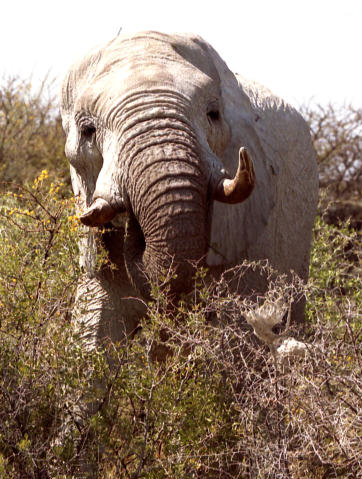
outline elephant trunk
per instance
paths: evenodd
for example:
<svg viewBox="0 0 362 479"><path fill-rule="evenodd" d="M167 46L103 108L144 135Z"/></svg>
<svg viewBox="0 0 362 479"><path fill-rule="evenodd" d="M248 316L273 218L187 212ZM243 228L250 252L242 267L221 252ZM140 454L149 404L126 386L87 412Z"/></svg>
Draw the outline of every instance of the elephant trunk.
<svg viewBox="0 0 362 479"><path fill-rule="evenodd" d="M207 181L193 139L183 135L182 143L172 141L172 135L169 131L167 142L161 146L153 145L134 158L128 167L127 191L131 208L125 237L124 254L126 267L131 280L144 296L149 296L149 281L158 283L170 273L172 278L170 282L171 292L177 294L188 290L192 287L193 264L206 256L208 227L207 220Z"/></svg>

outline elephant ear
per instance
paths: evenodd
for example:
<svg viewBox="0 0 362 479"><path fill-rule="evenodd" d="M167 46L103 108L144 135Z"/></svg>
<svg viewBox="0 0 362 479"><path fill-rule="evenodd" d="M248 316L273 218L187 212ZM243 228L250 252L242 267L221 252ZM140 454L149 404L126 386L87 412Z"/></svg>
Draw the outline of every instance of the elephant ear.
<svg viewBox="0 0 362 479"><path fill-rule="evenodd" d="M220 159L230 174L234 174L237 168L239 147L246 147L254 163L256 183L253 194L241 204L229 205L214 201L211 237L208 261L209 266L239 262L243 259L260 259L267 258L282 271L293 269L303 277L306 277L311 232L316 208L318 185L317 167L308 126L296 110L263 87L231 72L217 53L209 46L209 51L220 78L222 100L225 119L231 129L231 140Z"/></svg>

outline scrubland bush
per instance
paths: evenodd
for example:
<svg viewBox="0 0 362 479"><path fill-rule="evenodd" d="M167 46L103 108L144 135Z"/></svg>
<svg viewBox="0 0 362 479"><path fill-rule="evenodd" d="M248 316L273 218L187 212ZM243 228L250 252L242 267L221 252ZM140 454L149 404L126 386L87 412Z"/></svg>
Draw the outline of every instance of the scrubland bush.
<svg viewBox="0 0 362 479"><path fill-rule="evenodd" d="M302 114L310 125L313 144L317 154L317 159L319 166L320 189L321 195L321 207L320 211L324 213L326 222L336 225L350 218L350 225L354 228L361 230L362 226L362 203L361 199L362 189L362 110L349 105L340 107L330 104L326 106L307 105L302 108Z"/></svg>
<svg viewBox="0 0 362 479"><path fill-rule="evenodd" d="M122 344L105 343L96 350L85 347L82 331L72 314L77 283L82 272L78 263L78 245L82 232L66 180L57 180L55 174L63 175L63 140L53 103L44 101L42 91L35 97L22 81L14 80L1 89L0 136L1 175L3 180L15 180L12 186L6 185L0 196L0 479L70 479L74 477L171 479L202 478L230 478L251 479L280 478L305 479L358 478L361 470L361 329L360 238L346 223L343 227L327 226L322 215L316 222L309 285L302 285L297 277L287 281L264 264L243 264L211 283L200 269L196 275L194 292L170 312L167 291L154 286L152 301L137 333ZM270 273L270 288L262 298L241 298L229 288L230 281L240 278L251 268L261 268ZM307 319L303 329L293 329L287 318L291 303L303 295L307 296ZM288 352L288 337L298 338L300 347ZM107 259L104 253L100 257L98 267Z"/></svg>
<svg viewBox="0 0 362 479"><path fill-rule="evenodd" d="M311 268L311 281L307 289L296 279L289 285L283 277L274 276L265 300L276 307L269 311L258 303L235 295L229 288L230 275L242 276L248 269L267 266L244 264L215 283L206 282L203 270L195 277L195 292L171 314L167 305L167 293L154 288L154 298L138 333L125 344L105 344L101 351L84 348L81 331L74 326L71 312L79 273L77 243L82 233L73 209L73 201L62 192L63 185L52 180L44 170L33 184L4 193L1 199L0 240L1 311L0 342L0 478L70 478L75 476L106 478L295 478L356 478L361 467L360 418L361 382L359 312L362 308L356 258L350 256L349 243L354 240L353 233L317 222ZM305 344L303 357L282 356L258 340L244 318L255 315L285 315L292 301L306 293L308 300L308 320L304 331L285 330L284 336L298 336ZM165 360L157 360L158 348L163 348ZM282 341L274 334L276 344Z"/></svg>
<svg viewBox="0 0 362 479"><path fill-rule="evenodd" d="M26 181L31 181L44 169L54 172L69 185L69 178L68 167L64 153L64 134L62 130L59 108L53 83L46 77L37 89L33 87L31 79L23 80L18 77L9 77L2 80L0 87L0 182L13 181L19 183Z"/></svg>
<svg viewBox="0 0 362 479"><path fill-rule="evenodd" d="M359 199L362 189L362 110L349 106L336 107L333 103L326 106L303 106L302 113L311 128L313 145L317 153L320 176L320 188L327 189L329 196L335 200L344 200Z"/></svg>

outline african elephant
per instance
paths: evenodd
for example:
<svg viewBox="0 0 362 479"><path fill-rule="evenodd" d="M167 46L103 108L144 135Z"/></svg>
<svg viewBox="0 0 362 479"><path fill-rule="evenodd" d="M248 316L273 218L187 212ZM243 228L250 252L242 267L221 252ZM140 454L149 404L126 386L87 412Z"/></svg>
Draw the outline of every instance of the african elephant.
<svg viewBox="0 0 362 479"><path fill-rule="evenodd" d="M144 303L136 298L149 297L149 279L157 279L159 272L172 264L178 276L171 282L171 293L179 294L192 286L192 262L203 258L211 270L219 270L247 259L267 259L282 272L293 270L303 278L307 279L311 235L316 209L318 184L317 167L308 127L296 110L263 87L232 73L214 49L198 36L143 32L136 34L119 36L101 48L96 48L70 69L62 86L61 111L64 129L67 137L65 151L70 164L72 185L83 212L80 220L90 228L81 248L85 276L79 291L79 297L88 296L86 320L93 340L106 336L117 339L133 330L144 311ZM112 266L94 270L95 237L105 223L108 229L103 238Z"/></svg>

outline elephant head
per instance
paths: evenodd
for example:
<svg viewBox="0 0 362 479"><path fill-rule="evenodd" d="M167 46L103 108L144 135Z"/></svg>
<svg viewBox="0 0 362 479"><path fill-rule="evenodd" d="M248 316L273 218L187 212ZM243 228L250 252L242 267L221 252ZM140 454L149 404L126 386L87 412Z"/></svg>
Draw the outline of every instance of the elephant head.
<svg viewBox="0 0 362 479"><path fill-rule="evenodd" d="M240 203L250 196L254 186L254 170L252 161L243 144L238 144L239 158L235 158L236 172L231 179L222 160L223 153L229 146L233 135L232 128L225 114L225 94L222 90L219 67L215 66L209 46L197 37L171 36L152 32L118 37L102 48L93 51L70 70L64 82L62 92L62 115L64 128L67 136L66 155L70 162L73 188L83 201L84 209L81 220L85 225L94 227L115 221L119 214L127 215L125 234L119 241L130 282L144 295L148 295L148 279L156 279L161 272L173 267L176 274L171 284L173 292L178 293L190 289L193 263L205 257L209 246L213 200L229 204Z"/></svg>

